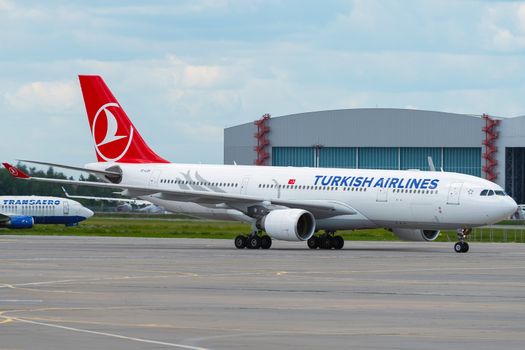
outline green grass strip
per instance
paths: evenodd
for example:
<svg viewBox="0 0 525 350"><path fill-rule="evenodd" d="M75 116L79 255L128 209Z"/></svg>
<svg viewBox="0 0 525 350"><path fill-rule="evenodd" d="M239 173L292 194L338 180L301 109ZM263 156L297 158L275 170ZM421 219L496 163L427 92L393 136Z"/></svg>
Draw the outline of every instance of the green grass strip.
<svg viewBox="0 0 525 350"><path fill-rule="evenodd" d="M129 237L174 238L197 238L232 239L239 234L246 234L250 232L250 225L236 222L224 221L195 220L173 216L164 217L135 215L97 216L83 222L75 227L67 227L63 225L36 225L31 229L18 230L0 229L0 235L42 235L65 236L96 236ZM525 242L525 229L479 228L474 230L469 240L484 242ZM338 231L346 240L363 241L394 241L398 239L393 233L383 229L367 229L351 231ZM452 231L443 231L436 241L449 242L456 242L456 233Z"/></svg>

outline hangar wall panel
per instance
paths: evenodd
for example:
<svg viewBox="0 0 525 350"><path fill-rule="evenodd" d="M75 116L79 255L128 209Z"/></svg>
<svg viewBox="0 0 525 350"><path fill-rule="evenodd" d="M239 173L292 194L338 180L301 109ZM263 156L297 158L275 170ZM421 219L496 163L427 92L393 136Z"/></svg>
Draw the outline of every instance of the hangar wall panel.
<svg viewBox="0 0 525 350"><path fill-rule="evenodd" d="M256 153L254 149L255 143L254 133L257 131L253 123L248 123L233 127L224 129L224 164L232 164L235 162L238 164L249 165L253 165L256 158Z"/></svg>
<svg viewBox="0 0 525 350"><path fill-rule="evenodd" d="M440 169L442 166L442 148L434 147L412 148L404 147L400 149L400 169L403 170L412 169L429 170L428 159L429 156L432 157L433 162L436 169Z"/></svg>
<svg viewBox="0 0 525 350"><path fill-rule="evenodd" d="M393 170L398 169L398 148L376 147L364 147L362 148L358 148L358 167L364 169L391 169Z"/></svg>
<svg viewBox="0 0 525 350"><path fill-rule="evenodd" d="M462 173L468 174L476 176L481 176L481 147L474 147L470 148L444 148L443 153L443 169L446 171Z"/></svg>
<svg viewBox="0 0 525 350"><path fill-rule="evenodd" d="M356 158L357 148L353 147L325 147L319 149L319 162L318 160L319 167L347 168L356 168Z"/></svg>
<svg viewBox="0 0 525 350"><path fill-rule="evenodd" d="M314 167L314 149L311 147L272 147L272 165L279 166L286 166L309 167Z"/></svg>
<svg viewBox="0 0 525 350"><path fill-rule="evenodd" d="M316 147L272 147L272 166L295 166L347 168L400 170L412 169L429 170L427 157L432 156L436 169L442 168L446 171L450 171L481 176L481 147L463 148L458 147L450 148L367 147L353 148L333 147L321 148L318 153Z"/></svg>

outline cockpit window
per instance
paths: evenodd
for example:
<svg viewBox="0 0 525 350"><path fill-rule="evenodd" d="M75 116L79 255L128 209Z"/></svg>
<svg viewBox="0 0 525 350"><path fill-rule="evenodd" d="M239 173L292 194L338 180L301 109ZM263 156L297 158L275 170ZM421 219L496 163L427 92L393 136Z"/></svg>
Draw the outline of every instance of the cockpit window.
<svg viewBox="0 0 525 350"><path fill-rule="evenodd" d="M491 196L495 195L500 196L507 196L507 194L502 190L493 190L485 189L481 191L480 196Z"/></svg>

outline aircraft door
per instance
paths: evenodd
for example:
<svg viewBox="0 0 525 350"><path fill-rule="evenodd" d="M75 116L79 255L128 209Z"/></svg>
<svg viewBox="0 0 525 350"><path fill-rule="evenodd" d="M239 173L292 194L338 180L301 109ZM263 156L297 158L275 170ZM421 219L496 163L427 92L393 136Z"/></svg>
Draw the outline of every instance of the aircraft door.
<svg viewBox="0 0 525 350"><path fill-rule="evenodd" d="M149 184L151 186L156 186L158 183L159 178L161 173L160 170L154 170L151 175L150 177Z"/></svg>
<svg viewBox="0 0 525 350"><path fill-rule="evenodd" d="M452 205L458 205L460 204L459 199L463 183L451 183L449 187L448 195L447 200L447 204Z"/></svg>
<svg viewBox="0 0 525 350"><path fill-rule="evenodd" d="M62 200L63 206L63 213L65 216L69 215L69 202L65 200L63 202Z"/></svg>
<svg viewBox="0 0 525 350"><path fill-rule="evenodd" d="M249 179L249 177L244 177L242 181L240 190L240 194L247 194L247 190Z"/></svg>
<svg viewBox="0 0 525 350"><path fill-rule="evenodd" d="M388 200L388 192L387 188L378 187L377 189L378 191L377 193L376 202L387 202Z"/></svg>

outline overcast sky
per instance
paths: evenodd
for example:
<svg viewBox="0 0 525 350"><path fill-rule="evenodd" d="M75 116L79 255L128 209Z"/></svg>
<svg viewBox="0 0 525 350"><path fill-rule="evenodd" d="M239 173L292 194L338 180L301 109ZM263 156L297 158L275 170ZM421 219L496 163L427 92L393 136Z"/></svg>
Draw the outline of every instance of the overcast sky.
<svg viewBox="0 0 525 350"><path fill-rule="evenodd" d="M275 116L308 111L365 107L411 108L473 114L485 113L505 117L525 115L525 1L374 0L338 1L242 0L140 1L20 1L0 0L0 109L1 131L0 161L22 158L81 165L96 160L77 78L77 74L98 74L102 76L145 139L156 152L174 162L223 163L223 128L252 121L267 112Z"/></svg>

